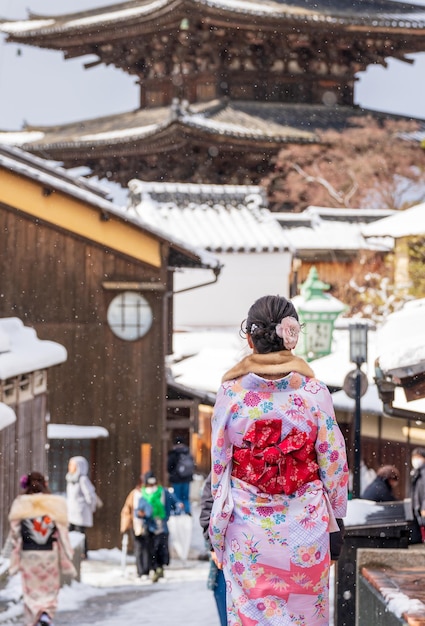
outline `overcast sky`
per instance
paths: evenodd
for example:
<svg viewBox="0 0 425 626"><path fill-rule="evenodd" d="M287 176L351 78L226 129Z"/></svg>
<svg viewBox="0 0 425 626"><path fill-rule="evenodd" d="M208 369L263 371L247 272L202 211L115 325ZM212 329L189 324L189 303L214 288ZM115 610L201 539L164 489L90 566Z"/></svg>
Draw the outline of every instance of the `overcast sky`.
<svg viewBox="0 0 425 626"><path fill-rule="evenodd" d="M0 130L19 130L26 121L29 125L63 123L131 110L138 107L138 91L135 78L111 67L100 66L85 71L83 65L94 57L84 57L66 61L60 52L4 43L4 37L0 35ZM369 108L408 115L425 119L425 53L414 55L415 63L411 65L390 59L387 69L377 66L370 67L367 72L360 74L355 93L355 103ZM21 19L28 15L28 10L43 15L74 12L107 5L116 4L119 0L0 0L0 18ZM417 4L425 5L425 0L417 0Z"/></svg>

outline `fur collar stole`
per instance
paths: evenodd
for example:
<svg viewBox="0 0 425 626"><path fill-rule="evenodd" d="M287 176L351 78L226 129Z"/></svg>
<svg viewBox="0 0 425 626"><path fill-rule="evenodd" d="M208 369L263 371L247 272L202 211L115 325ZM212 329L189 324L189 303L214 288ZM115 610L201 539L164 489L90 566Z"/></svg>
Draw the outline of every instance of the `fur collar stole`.
<svg viewBox="0 0 425 626"><path fill-rule="evenodd" d="M305 360L297 356L293 355L290 351L282 350L282 351L265 354L254 353L244 358L223 376L222 381L223 382L235 379L250 373L260 375L282 377L290 373L295 372L308 377L314 377L314 373Z"/></svg>
<svg viewBox="0 0 425 626"><path fill-rule="evenodd" d="M59 495L36 493L38 494L28 494L20 495L13 501L9 515L9 520L13 521L37 517L45 515L49 515L56 523L67 525L67 506L65 498Z"/></svg>

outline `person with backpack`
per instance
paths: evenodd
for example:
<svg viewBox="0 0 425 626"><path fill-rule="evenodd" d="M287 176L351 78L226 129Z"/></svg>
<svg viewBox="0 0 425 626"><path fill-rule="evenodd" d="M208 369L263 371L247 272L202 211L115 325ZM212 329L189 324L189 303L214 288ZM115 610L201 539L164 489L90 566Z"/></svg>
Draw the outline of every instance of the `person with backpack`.
<svg viewBox="0 0 425 626"><path fill-rule="evenodd" d="M189 495L190 491L190 484L193 479L193 475L195 470L195 465L193 457L190 452L189 447L183 443L181 437L176 437L174 447L168 452L167 469L169 476L169 482L174 491L176 497L183 503L185 513L191 516L191 511Z"/></svg>
<svg viewBox="0 0 425 626"><path fill-rule="evenodd" d="M169 546L169 534L168 521L172 512L179 515L181 510L182 504L175 495L159 484L154 474L149 470L144 477L144 484L141 488L140 497L135 516L142 521L146 535L149 539L144 545L142 550L146 551L145 559L149 564L149 570L153 570L152 582L156 583L164 576L164 566L168 566L170 561Z"/></svg>

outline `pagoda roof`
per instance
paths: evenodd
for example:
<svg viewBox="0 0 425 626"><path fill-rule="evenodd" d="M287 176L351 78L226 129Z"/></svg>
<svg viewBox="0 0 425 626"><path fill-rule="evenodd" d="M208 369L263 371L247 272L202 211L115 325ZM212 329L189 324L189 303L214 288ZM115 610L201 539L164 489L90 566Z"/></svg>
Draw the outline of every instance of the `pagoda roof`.
<svg viewBox="0 0 425 626"><path fill-rule="evenodd" d="M61 162L65 168L84 165L101 178L105 176L125 186L135 175L146 180L224 182L259 182L261 175L255 169L259 162L269 163L284 144L304 143L311 144L319 141L316 131L329 128L340 130L355 125L355 119L370 115L377 119L402 118L394 115L366 110L359 107L232 101L224 99L204 104L192 104L174 102L172 106L137 110L129 112L57 126L27 126L19 131L0 131L0 144L18 146L31 153ZM199 163L203 166L202 175L198 176L189 168L188 173L179 169L193 162Z"/></svg>
<svg viewBox="0 0 425 626"><path fill-rule="evenodd" d="M91 150L114 149L120 145L136 145L154 140L153 146L154 152L158 152L157 138L160 134L164 145L167 135L174 146L176 133L211 140L211 136L229 137L232 141L273 143L278 144L290 142L306 143L316 140L314 133L309 127L313 120L305 118L305 114L311 107L274 105L265 103L233 102L223 100L203 104L191 105L175 102L172 106L144 109L56 126L27 126L20 131L0 131L0 143L19 145L31 152L48 151L49 155L84 149L90 146ZM326 107L315 107L315 111L310 113L318 122L332 116L331 112L326 112ZM344 115L341 111L341 117L346 117L347 110Z"/></svg>
<svg viewBox="0 0 425 626"><path fill-rule="evenodd" d="M130 30L134 33L150 24L157 29L159 24L179 24L181 18L195 15L206 19L217 18L223 25L233 18L242 26L252 25L252 19L296 26L306 24L317 29L330 26L334 29L350 30L396 32L416 31L425 29L425 8L414 4L381 0L317 0L313 4L302 0L133 0L96 9L57 16L30 14L29 20L5 21L0 25L2 30L8 34L10 40L31 43L42 46L60 49L70 49L77 44L81 46L81 37L87 35L89 44L105 40L106 31L114 41L123 37L123 30Z"/></svg>
<svg viewBox="0 0 425 626"><path fill-rule="evenodd" d="M382 119L401 117L356 107L238 101L229 101L224 99L204 104L175 103L170 107L143 109L55 126L25 126L21 131L0 131L0 143L19 146L33 153L41 152L51 158L90 149L92 156L102 153L116 152L118 146L131 148L132 152L155 153L161 152L168 148L179 149L176 145L176 135L180 135L180 142L211 140L214 135L222 141L227 139L232 146L236 144L253 146L265 144L269 148L287 143L312 143L318 141L316 131L320 129L342 129L355 124L350 119L369 115Z"/></svg>

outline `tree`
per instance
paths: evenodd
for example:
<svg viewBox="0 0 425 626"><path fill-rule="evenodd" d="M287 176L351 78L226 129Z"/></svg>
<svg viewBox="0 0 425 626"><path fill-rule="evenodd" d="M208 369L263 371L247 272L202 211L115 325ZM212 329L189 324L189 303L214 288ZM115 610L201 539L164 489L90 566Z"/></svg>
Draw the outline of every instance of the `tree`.
<svg viewBox="0 0 425 626"><path fill-rule="evenodd" d="M400 209L421 202L425 197L425 151L408 135L418 129L417 122L402 120L378 120L369 116L361 118L351 118L349 127L341 131L333 130L317 131L318 142L314 144L289 145L280 151L276 159L274 171L262 181L267 188L271 211L286 210L300 212L310 205L337 207L346 207Z"/></svg>

